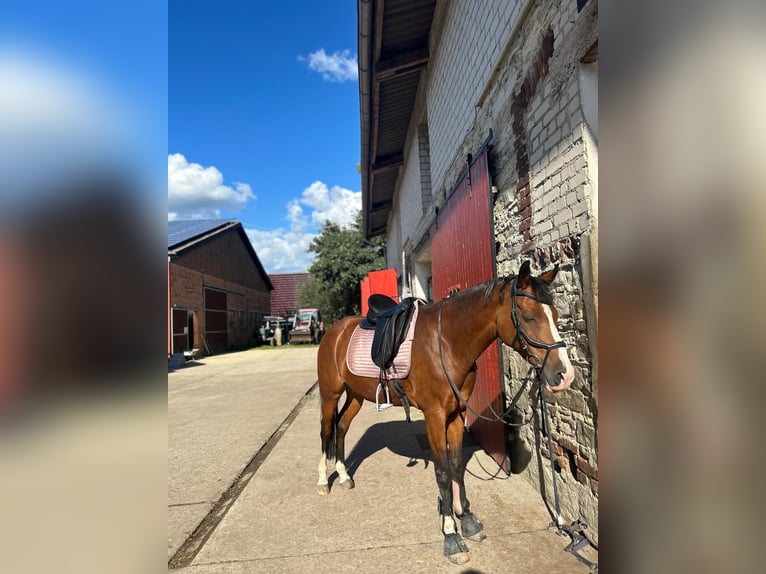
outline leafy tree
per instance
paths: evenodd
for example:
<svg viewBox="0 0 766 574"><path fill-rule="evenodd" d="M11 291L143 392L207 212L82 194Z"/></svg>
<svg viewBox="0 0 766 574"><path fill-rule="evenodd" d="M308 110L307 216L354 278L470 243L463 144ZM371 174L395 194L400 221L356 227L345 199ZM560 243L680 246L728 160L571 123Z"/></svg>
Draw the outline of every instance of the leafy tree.
<svg viewBox="0 0 766 574"><path fill-rule="evenodd" d="M299 306L316 306L321 310L326 327L345 316L359 314L361 309L361 292L360 283L366 276L369 271L383 269L385 265L385 238L379 237L369 241L364 238L360 211L353 224L343 228L327 220L322 227L322 231L311 243L309 251L317 254L314 262L309 269L311 279L299 291L296 298Z"/></svg>
<svg viewBox="0 0 766 574"><path fill-rule="evenodd" d="M319 308L326 328L330 326L329 317L329 312L332 307L328 293L320 284L314 275L310 275L308 280L299 287L296 295L295 304L298 309L303 308Z"/></svg>

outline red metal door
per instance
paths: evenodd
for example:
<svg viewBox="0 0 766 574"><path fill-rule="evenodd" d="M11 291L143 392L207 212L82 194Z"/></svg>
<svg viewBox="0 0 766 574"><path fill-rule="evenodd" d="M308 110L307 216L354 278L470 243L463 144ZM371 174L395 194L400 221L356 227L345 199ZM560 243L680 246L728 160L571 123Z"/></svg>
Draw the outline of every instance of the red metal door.
<svg viewBox="0 0 766 574"><path fill-rule="evenodd" d="M469 173L464 176L439 213L432 234L432 274L435 301L443 298L456 289L463 290L495 276L494 250L494 236L491 215L487 150L486 146L470 167ZM504 399L501 384L499 352L499 342L495 342L485 351L477 362L479 375L475 389L469 401L470 406L484 416L491 416L489 405L497 414L503 411ZM467 425L473 435L482 446L507 473L510 469L506 449L505 427L502 423L484 421L467 412Z"/></svg>

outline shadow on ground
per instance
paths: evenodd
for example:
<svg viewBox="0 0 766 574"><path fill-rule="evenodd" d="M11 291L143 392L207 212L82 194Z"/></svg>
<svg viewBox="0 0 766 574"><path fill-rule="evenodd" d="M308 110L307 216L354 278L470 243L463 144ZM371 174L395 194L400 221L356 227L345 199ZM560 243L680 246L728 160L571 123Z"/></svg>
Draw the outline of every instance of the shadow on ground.
<svg viewBox="0 0 766 574"><path fill-rule="evenodd" d="M383 449L387 449L402 457L404 466L415 467L422 461L427 468L433 461L428 443L425 424L423 420L408 422L403 420L377 423L368 428L347 456L346 461L347 470L352 477L367 458ZM481 449L469 433L465 433L463 443L463 455L466 461L477 451ZM329 480L331 484L338 475L334 472Z"/></svg>

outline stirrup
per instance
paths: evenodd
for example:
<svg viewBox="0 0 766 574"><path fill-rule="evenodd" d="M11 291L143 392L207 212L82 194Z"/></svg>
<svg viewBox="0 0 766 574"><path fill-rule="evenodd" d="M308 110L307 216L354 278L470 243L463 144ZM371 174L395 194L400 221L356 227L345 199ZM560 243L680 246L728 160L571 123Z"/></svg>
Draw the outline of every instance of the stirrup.
<svg viewBox="0 0 766 574"><path fill-rule="evenodd" d="M384 382L382 380L378 385L376 392L376 403L375 408L376 412L381 412L393 406L390 400L390 394L389 389L387 383L384 387ZM386 402L380 403L380 396L381 387L385 388Z"/></svg>

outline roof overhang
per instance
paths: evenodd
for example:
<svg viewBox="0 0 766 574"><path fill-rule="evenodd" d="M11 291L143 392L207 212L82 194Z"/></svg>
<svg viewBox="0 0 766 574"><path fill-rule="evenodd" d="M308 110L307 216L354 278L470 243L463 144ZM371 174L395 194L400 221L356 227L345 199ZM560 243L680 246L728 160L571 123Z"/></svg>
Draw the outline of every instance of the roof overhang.
<svg viewBox="0 0 766 574"><path fill-rule="evenodd" d="M392 208L399 170L404 160L404 148L422 72L429 60L428 43L436 0L358 0L358 51L361 139L361 156L363 231L368 238L385 233Z"/></svg>
<svg viewBox="0 0 766 574"><path fill-rule="evenodd" d="M232 220L230 221L225 221L220 225L209 230L174 244L168 247L168 260L171 261L184 253L197 248L209 242L224 233L233 230L238 233L248 253L270 292L274 289L273 285L254 248L243 226L239 221Z"/></svg>

